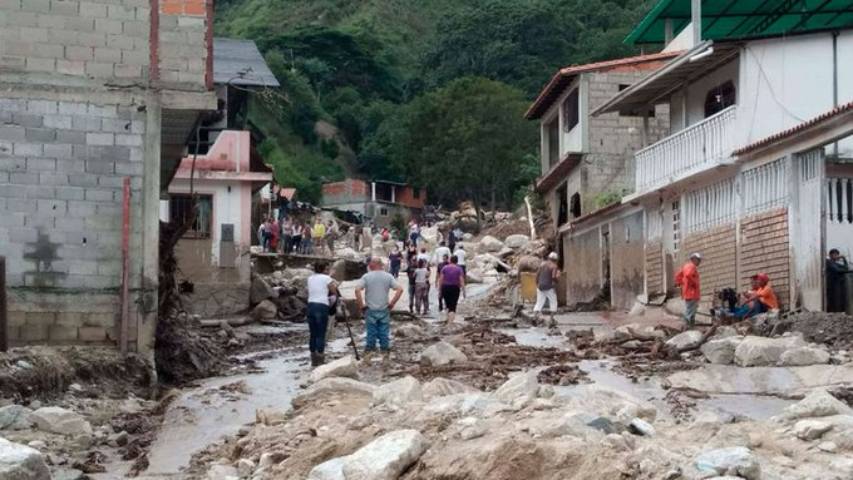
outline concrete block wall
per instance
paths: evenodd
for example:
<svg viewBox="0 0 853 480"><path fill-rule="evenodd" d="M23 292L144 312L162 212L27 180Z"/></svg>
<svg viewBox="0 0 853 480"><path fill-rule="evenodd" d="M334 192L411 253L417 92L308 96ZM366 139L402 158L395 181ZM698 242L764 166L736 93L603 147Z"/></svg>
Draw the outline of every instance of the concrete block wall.
<svg viewBox="0 0 853 480"><path fill-rule="evenodd" d="M749 287L752 275L759 273L767 273L770 277L772 286L783 308L790 306L790 241L789 234L788 213L786 208L779 208L741 219L740 224L741 235L738 253L738 277L740 289L744 290Z"/></svg>
<svg viewBox="0 0 853 480"><path fill-rule="evenodd" d="M9 308L11 319L10 339L13 343L46 341L54 343L92 342L103 343L116 339L115 328L118 323L118 289L121 282L122 184L124 176L131 178L131 252L141 250L142 214L143 138L145 134L145 112L134 105L115 103L97 103L89 97L81 96L78 102L30 96L19 98L0 95L0 108L8 117L0 129L0 254L7 257L7 280L11 293ZM137 256L131 260L130 289L138 288L143 260Z"/></svg>
<svg viewBox="0 0 853 480"><path fill-rule="evenodd" d="M340 205L349 203L370 201L371 196L370 185L365 181L353 179L348 179L343 181L324 184L322 188L322 201L323 205Z"/></svg>
<svg viewBox="0 0 853 480"><path fill-rule="evenodd" d="M683 241L683 248L681 248L677 268L681 267L686 260L685 256L693 252L700 252L703 256L703 261L700 267L700 277L702 293L702 303L706 306L710 306L713 300L714 292L729 287L738 288L737 273L737 258L736 226L733 222L707 230L689 234Z"/></svg>
<svg viewBox="0 0 853 480"><path fill-rule="evenodd" d="M148 0L5 0L0 3L0 72L21 72L85 77L93 79L115 78L136 81L147 78L149 61L149 29L151 13Z"/></svg>
<svg viewBox="0 0 853 480"><path fill-rule="evenodd" d="M212 22L213 0L161 0L158 21L159 48L157 54L159 58L159 80L164 83L197 86L202 85L210 87L212 79L210 70L212 63L212 37L208 25Z"/></svg>

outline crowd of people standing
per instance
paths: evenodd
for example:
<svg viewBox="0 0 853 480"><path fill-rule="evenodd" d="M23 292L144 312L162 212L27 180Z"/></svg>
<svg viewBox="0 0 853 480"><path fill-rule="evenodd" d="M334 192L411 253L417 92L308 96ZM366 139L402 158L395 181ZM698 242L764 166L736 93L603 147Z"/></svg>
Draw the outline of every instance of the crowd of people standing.
<svg viewBox="0 0 853 480"><path fill-rule="evenodd" d="M339 236L339 232L335 223L331 220L325 223L318 216L312 224L293 217L288 217L283 219L268 218L259 226L257 234L261 245L264 252L291 253L310 255L326 254L331 256L334 251L334 245Z"/></svg>

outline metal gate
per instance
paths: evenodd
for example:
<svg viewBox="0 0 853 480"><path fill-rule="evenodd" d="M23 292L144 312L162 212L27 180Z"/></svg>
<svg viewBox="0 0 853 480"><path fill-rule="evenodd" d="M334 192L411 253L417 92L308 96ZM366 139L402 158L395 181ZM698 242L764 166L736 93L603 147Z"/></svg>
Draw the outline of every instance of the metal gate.
<svg viewBox="0 0 853 480"><path fill-rule="evenodd" d="M795 167L797 184L796 224L793 230L794 236L793 241L794 249L793 262L801 304L804 309L814 311L823 309L823 264L825 229L823 210L825 165L823 149L819 148L795 155Z"/></svg>

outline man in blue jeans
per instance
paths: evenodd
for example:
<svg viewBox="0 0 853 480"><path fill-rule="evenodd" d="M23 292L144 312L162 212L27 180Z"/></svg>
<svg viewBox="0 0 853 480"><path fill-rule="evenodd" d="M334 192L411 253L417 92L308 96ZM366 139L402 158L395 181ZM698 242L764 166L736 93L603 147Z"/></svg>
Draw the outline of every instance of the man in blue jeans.
<svg viewBox="0 0 853 480"><path fill-rule="evenodd" d="M374 256L368 263L369 272L360 279L356 288L355 293L358 306L364 313L366 328L366 343L364 359L367 363L376 350L377 341L383 356L383 362L387 362L390 358L390 313L403 293L403 288L392 275L384 271L381 260ZM393 289L395 293L389 303L389 293Z"/></svg>

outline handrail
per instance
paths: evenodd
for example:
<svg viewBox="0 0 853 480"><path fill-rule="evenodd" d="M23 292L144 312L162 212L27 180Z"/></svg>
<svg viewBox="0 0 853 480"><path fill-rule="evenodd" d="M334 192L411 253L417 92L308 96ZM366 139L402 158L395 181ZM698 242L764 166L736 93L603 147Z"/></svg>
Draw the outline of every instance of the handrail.
<svg viewBox="0 0 853 480"><path fill-rule="evenodd" d="M701 121L689 126L662 139L654 143L635 152L635 156L643 153L656 147L675 139L680 136L689 134L692 130L697 130L719 117L721 117L734 110L736 110L737 105L732 105L706 118Z"/></svg>

